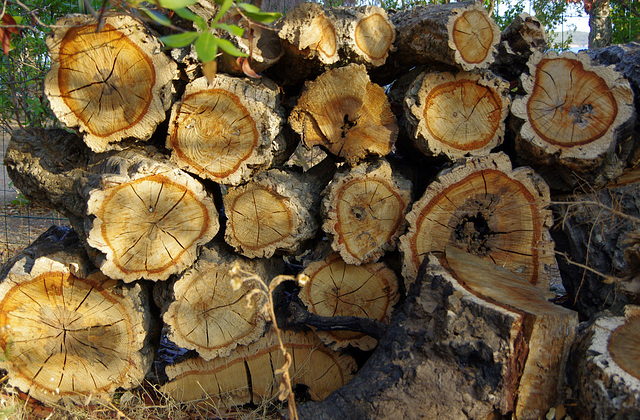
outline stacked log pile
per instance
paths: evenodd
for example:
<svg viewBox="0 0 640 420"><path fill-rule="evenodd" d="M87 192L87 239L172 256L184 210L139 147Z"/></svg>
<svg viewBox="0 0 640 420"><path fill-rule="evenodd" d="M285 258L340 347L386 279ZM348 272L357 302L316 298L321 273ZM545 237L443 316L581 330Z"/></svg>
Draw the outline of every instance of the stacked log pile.
<svg viewBox="0 0 640 420"><path fill-rule="evenodd" d="M0 285L0 346L12 355L0 363L9 375L9 383L46 402L111 398L116 389L136 387L145 379L160 335L191 351L188 358L169 365L158 387L179 402L211 397L221 406L257 404L278 394L278 369L285 363L262 295L251 291L258 284L250 279L239 289L232 287L234 269L255 273L267 282L283 273L301 274L306 284L283 283L276 291L279 323L289 327L282 338L290 353L292 383L306 386L308 402L299 408L304 418L414 418L483 418L507 414L519 419L539 419L567 399L566 382L585 411L599 403L608 414L621 406L629 416L640 414L638 371L633 353L640 317L594 292L594 279L584 286L593 301L585 305L575 278L576 266L555 258L558 249L579 255L580 213L566 211L579 201L562 204L578 185L607 192L614 181L635 192L630 169L640 161L634 137L637 84L630 76L584 54L545 52L547 36L537 20L523 13L502 33L484 9L476 3L448 3L389 13L378 7L330 8L305 2L271 27L250 27L248 38L228 36L238 47L254 54L248 60L262 77L247 79L238 63L223 55L214 78L204 77L188 49L165 52L151 29L129 16L107 15L101 30L89 17L69 16L60 21L47 41L54 61L44 88L53 110L67 130L26 129L14 132L4 160L12 180L25 196L68 216L74 232L51 231L5 266ZM626 255L626 302L638 300L635 244ZM203 1L192 9L208 20L216 6ZM566 308L550 301L567 280ZM605 309L615 310L587 327L577 325ZM565 218L554 230L553 210ZM591 374L603 379L598 387L590 385Z"/></svg>

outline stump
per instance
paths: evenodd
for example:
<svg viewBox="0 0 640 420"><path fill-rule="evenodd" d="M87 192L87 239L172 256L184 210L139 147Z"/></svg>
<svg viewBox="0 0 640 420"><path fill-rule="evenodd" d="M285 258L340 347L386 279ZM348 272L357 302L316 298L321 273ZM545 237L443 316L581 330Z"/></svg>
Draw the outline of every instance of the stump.
<svg viewBox="0 0 640 420"><path fill-rule="evenodd" d="M346 263L356 265L377 261L385 252L395 250L398 237L403 233L406 224L404 217L411 199L411 183L392 169L385 159L360 164L349 171L339 171L324 192L322 211L324 218L323 229L332 239L332 248L339 253Z"/></svg>
<svg viewBox="0 0 640 420"><path fill-rule="evenodd" d="M490 73L444 72L425 73L419 75L409 89L404 100L404 107L410 135L416 148L428 156L444 155L452 160L467 156L478 156L487 155L493 149L501 144L504 136L505 128L504 122L508 114L510 104L509 85L506 81Z"/></svg>
<svg viewBox="0 0 640 420"><path fill-rule="evenodd" d="M507 271L484 260L454 250L446 257L455 261L455 275L444 269L433 255L428 256L420 276L413 285L403 306L392 320L376 351L350 382L319 403L308 403L298 407L302 419L329 419L338 417L363 419L386 418L440 418L444 419L485 418L495 415L514 415L518 418L541 418L561 395L557 392L563 381L564 363L577 326L577 314L547 302L540 290ZM480 272L486 274L480 279L476 274Z"/></svg>
<svg viewBox="0 0 640 420"><path fill-rule="evenodd" d="M275 377L275 370L282 367L284 360L273 330L259 341L248 346L237 347L229 359L217 359L207 362L201 359L189 359L181 363L166 367L170 381L160 389L178 401L191 401L207 396L213 398L216 403L226 407L252 402L257 404L276 395L279 387ZM310 396L316 401L322 400L333 391L346 383L352 376L355 369L355 362L350 356L340 355L323 346L312 332L284 332L283 337L284 345L291 354L293 361L289 371L293 384L303 384L308 386Z"/></svg>
<svg viewBox="0 0 640 420"><path fill-rule="evenodd" d="M507 269L546 290L551 282L557 281L557 266L553 252L553 244L548 231L552 223L551 212L546 208L549 204L549 191L544 181L529 168L524 167L513 169L507 156L503 154L494 154L481 158L469 159L448 170L443 170L435 181L429 185L421 199L414 203L411 211L407 216L409 227L407 233L400 238L400 249L403 253L403 276L408 285L412 283L426 254L430 252L441 255L449 244L486 259Z"/></svg>
<svg viewBox="0 0 640 420"><path fill-rule="evenodd" d="M0 347L6 353L0 367L8 372L9 383L41 401L54 404L63 398L85 404L93 398L107 403L118 388L132 388L140 385L152 362L153 350L148 340L151 324L147 292L140 284L126 285L106 277L91 264L75 233L64 228L52 227L25 250L6 265L0 275Z"/></svg>
<svg viewBox="0 0 640 420"><path fill-rule="evenodd" d="M370 82L364 66L353 64L326 72L314 81L307 84L302 95L289 117L289 124L301 137L304 144L309 148L318 145L323 147L331 153L345 159L351 166L369 156L384 156L390 153L398 135L398 128L384 91L381 87Z"/></svg>
<svg viewBox="0 0 640 420"><path fill-rule="evenodd" d="M103 29L98 32L95 20L91 15L71 15L58 21L47 41L52 59L52 66L45 80L45 92L54 113L62 123L71 128L78 127L84 134L84 140L96 153L117 147L117 142L129 137L145 140L150 138L158 124L166 119L165 113L170 106L173 87L171 83L177 75L177 65L162 52L160 42L144 28L143 24L130 16L121 15L105 16Z"/></svg>
<svg viewBox="0 0 640 420"><path fill-rule="evenodd" d="M528 95L513 102L512 113L524 121L516 138L516 149L519 161L535 168L553 189L571 190L581 183L588 183L598 189L610 180L620 175L626 164L632 149L630 138L635 118L635 111L633 107L633 94L627 81L610 67L594 66L586 53L565 52L560 55L551 52L546 55L537 53L531 56L528 64L531 77L523 77L523 85Z"/></svg>
<svg viewBox="0 0 640 420"><path fill-rule="evenodd" d="M204 76L188 84L182 100L173 106L166 146L173 151L171 159L181 168L196 175L227 185L237 185L248 180L251 176L283 160L287 147L282 131L284 115L276 85L264 79L260 81L236 78L218 74L210 84Z"/></svg>

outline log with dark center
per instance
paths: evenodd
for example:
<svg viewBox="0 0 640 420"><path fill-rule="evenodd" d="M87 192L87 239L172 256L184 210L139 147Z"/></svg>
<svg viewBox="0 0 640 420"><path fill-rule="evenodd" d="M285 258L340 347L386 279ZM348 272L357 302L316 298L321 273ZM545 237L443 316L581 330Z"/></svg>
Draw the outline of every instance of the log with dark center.
<svg viewBox="0 0 640 420"><path fill-rule="evenodd" d="M548 186L529 168L524 167L513 169L507 156L503 154L493 154L486 157L470 159L442 172L434 182L429 185L422 198L416 202L407 217L409 228L406 234L400 238L400 250L404 253L403 272L406 284L412 284L425 255L430 252L441 255L449 244L486 259L509 270L545 290L551 280L556 281L556 264L549 232L552 222L551 213L547 208L550 200Z"/></svg>
<svg viewBox="0 0 640 420"><path fill-rule="evenodd" d="M55 114L68 128L78 127L80 131L85 133L85 142L94 150L99 152L114 148L114 144L128 137L135 137L142 140L150 138L157 125L163 121L171 100L171 82L176 76L177 65L162 52L160 43L144 28L143 24L130 16L116 15L105 17L103 29L98 32L95 20L91 15L73 15L58 21L47 40L53 63L45 81L45 92Z"/></svg>
<svg viewBox="0 0 640 420"><path fill-rule="evenodd" d="M369 156L385 156L391 152L398 134L398 128L384 90L370 81L364 66L352 64L347 66L326 72L314 81L307 84L301 97L289 117L289 124L301 137L304 144L309 148L317 145L342 158L352 165Z"/></svg>
<svg viewBox="0 0 640 420"><path fill-rule="evenodd" d="M0 280L0 346L6 353L0 366L8 372L9 383L41 401L55 404L62 398L85 404L92 399L109 401L116 389L136 387L140 384L151 365L153 350L148 340L151 323L147 294L141 284L126 286L101 274L90 262L74 232L54 226L4 268Z"/></svg>
<svg viewBox="0 0 640 420"><path fill-rule="evenodd" d="M523 78L523 85L528 95L513 102L512 113L524 121L516 139L516 149L519 161L532 166L542 175L552 188L569 190L586 181L595 187L601 187L610 180L620 175L627 163L632 147L630 140L635 113L633 106L633 94L628 81L611 68L593 65L587 54L566 52L560 55L552 52L547 54L535 53L530 59L528 65L531 76Z"/></svg>

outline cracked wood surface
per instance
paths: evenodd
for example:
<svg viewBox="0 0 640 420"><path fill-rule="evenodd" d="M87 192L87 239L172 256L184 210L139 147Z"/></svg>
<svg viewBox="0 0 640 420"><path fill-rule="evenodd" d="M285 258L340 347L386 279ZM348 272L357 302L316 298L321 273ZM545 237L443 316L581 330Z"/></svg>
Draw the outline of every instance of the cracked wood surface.
<svg viewBox="0 0 640 420"><path fill-rule="evenodd" d="M238 347L229 358L212 360L208 362L201 359L192 359L167 367L166 371L170 381L160 389L179 401L190 401L199 399L205 396L211 397L225 407L253 402L257 403L275 396L279 388L279 377L276 372L285 362L274 333L270 331L261 340L247 346ZM337 353L324 346L312 332L282 331L284 345L292 357L292 363L289 372L293 385L303 384L308 386L311 398L316 401L321 400L350 380L356 368L355 361L350 356Z"/></svg>
<svg viewBox="0 0 640 420"><path fill-rule="evenodd" d="M549 189L542 179L529 168L523 167L512 170L510 160L505 154L499 153L468 160L440 173L436 180L428 186L422 198L413 204L412 210L407 216L409 227L407 233L400 238L400 249L403 253L403 273L407 286L412 283L426 254L430 252L440 256L449 244L484 258L513 272L543 290L547 290L550 280L557 281L557 265L553 251L553 245L548 230L552 223L551 211L547 209L550 201Z"/></svg>
<svg viewBox="0 0 640 420"><path fill-rule="evenodd" d="M0 364L8 373L10 383L40 400L49 403L56 403L61 399L70 399L81 404L94 399L109 401L116 389L137 387L150 367L153 355L146 338L150 329L150 318L146 293L140 285L126 285L106 277L90 263L74 232L55 227L44 234L4 269L0 292L0 346L5 352L5 359Z"/></svg>
<svg viewBox="0 0 640 420"><path fill-rule="evenodd" d="M150 138L157 125L163 121L171 100L171 81L176 77L177 65L162 52L160 43L145 29L142 23L129 16L119 15L106 16L104 27L98 32L94 18L89 15L70 15L57 22L47 42L52 59L52 66L46 77L44 89L53 111L61 122L71 128L78 127L81 132L85 133L84 140L94 151L100 152L114 148L114 144L129 136L144 140Z"/></svg>

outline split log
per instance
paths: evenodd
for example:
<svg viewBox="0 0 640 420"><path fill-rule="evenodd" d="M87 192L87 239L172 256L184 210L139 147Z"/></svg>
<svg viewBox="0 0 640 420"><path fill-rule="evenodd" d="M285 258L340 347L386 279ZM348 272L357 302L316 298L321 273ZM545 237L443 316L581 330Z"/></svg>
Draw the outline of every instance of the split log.
<svg viewBox="0 0 640 420"><path fill-rule="evenodd" d="M7 170L15 184L29 198L35 198L68 216L73 227L87 244L87 250L94 261L108 277L130 281L141 279L160 280L182 271L195 261L197 247L210 241L219 229L218 214L212 199L199 181L175 167L152 147L133 147L124 151L92 154L75 135L58 130L15 131L6 154Z"/></svg>
<svg viewBox="0 0 640 420"><path fill-rule="evenodd" d="M248 346L239 346L228 359L217 359L207 362L201 359L190 359L178 364L166 367L166 371L170 381L162 387L161 391L179 401L190 401L210 397L218 404L227 407L253 402L257 404L276 395L279 385L275 372L285 363L274 331L272 331L261 340ZM313 400L319 401L350 380L356 368L355 361L349 356L339 354L325 347L312 332L292 332L286 331L282 333L284 345L292 358L292 364L289 371L293 385L303 384L309 387L309 394Z"/></svg>
<svg viewBox="0 0 640 420"><path fill-rule="evenodd" d="M267 169L274 163L281 163L286 157L287 147L282 131L284 115L277 86L270 81L234 78L218 73L210 84L204 76L187 85L182 100L173 106L166 145L172 151L171 160L181 168L197 175L223 184L236 185L245 181L259 171Z"/></svg>
<svg viewBox="0 0 640 420"><path fill-rule="evenodd" d="M54 404L63 399L86 404L91 399L109 402L117 388L131 388L140 385L151 366L154 351L149 342L151 323L147 293L140 284L128 285L107 278L91 264L76 234L67 228L52 227L4 267L0 277L0 347L4 352L0 367L8 372L9 383L41 401Z"/></svg>
<svg viewBox="0 0 640 420"><path fill-rule="evenodd" d="M323 221L323 229L332 239L332 248L339 253L346 263L356 265L377 261L385 252L395 249L398 237L402 234L406 225L405 215L411 200L411 183L397 172L393 172L387 160L382 159L363 163L350 170L338 172L325 190L322 205Z"/></svg>
<svg viewBox="0 0 640 420"><path fill-rule="evenodd" d="M441 419L482 418L511 414L520 419L541 419L561 395L558 391L562 385L566 358L577 327L577 314L547 302L541 291L509 272L480 258L452 249L445 261L456 268L453 274L442 267L435 256L429 255L419 277L412 287L402 309L392 318L391 323L372 356L349 383L320 403L310 403L297 406L302 418L316 419L345 418L371 419L378 418L436 418Z"/></svg>
<svg viewBox="0 0 640 420"><path fill-rule="evenodd" d="M392 309L399 299L398 286L398 280L394 272L385 263L369 263L358 266L345 263L337 253L329 255L325 260L313 263L304 269L303 273L309 277L309 281L301 290L299 295L301 300L308 308L309 312L323 316L344 316L368 318L389 324ZM372 350L377 344L377 340L373 337L358 332L342 331L316 331L322 342L337 351L350 345L365 350Z"/></svg>
<svg viewBox="0 0 640 420"><path fill-rule="evenodd" d="M325 73L312 82L307 83L301 97L289 117L290 126L302 137L302 142L309 148L319 144L333 154L345 159L351 166L368 156L385 156L391 152L398 134L398 127L383 88L370 82L364 65L351 64Z"/></svg>
<svg viewBox="0 0 640 420"><path fill-rule="evenodd" d="M301 251L305 241L314 237L318 228L316 217L319 212L320 193L327 184L335 169L332 164L326 160L324 164L316 166L314 171L301 174L291 170L272 169L257 175L247 184L230 188L224 198L224 206L227 217L225 241L240 254L250 258L269 258L276 253L295 254Z"/></svg>
<svg viewBox="0 0 640 420"><path fill-rule="evenodd" d="M397 37L394 46L396 51L391 53L385 65L373 72L372 77L378 83L387 84L416 65L441 63L468 71L479 69L487 69L494 60L497 45L500 40L500 30L481 4L470 2L456 2L444 4L434 4L409 8L390 15L392 23L396 28Z"/></svg>
<svg viewBox="0 0 640 420"><path fill-rule="evenodd" d="M636 306L628 306L624 317L617 317L605 312L601 313L581 330L578 340L571 354L569 370L573 373L569 376L571 386L578 403L572 416L587 419L613 418L618 419L640 417L640 368L638 364L638 349L640 345L640 309Z"/></svg>
<svg viewBox="0 0 640 420"><path fill-rule="evenodd" d="M551 212L547 209L550 199L548 187L534 171L526 167L512 169L509 158L501 153L467 160L441 172L436 180L430 184L421 199L414 203L411 211L407 216L409 227L407 233L401 237L399 247L403 255L403 276L408 286L414 281L425 255L430 252L442 257L447 245L451 244L472 254L477 255L505 268L546 291L551 283L558 281L557 270L552 241L548 230L552 224Z"/></svg>
<svg viewBox="0 0 640 420"><path fill-rule="evenodd" d="M497 47L497 52L494 63L489 67L509 80L516 80L523 72L527 71L527 63L531 55L535 52L544 52L548 45L548 38L547 33L543 25L539 19L526 13L519 13L514 19L501 33L500 42Z"/></svg>
<svg viewBox="0 0 640 420"><path fill-rule="evenodd" d="M80 131L85 133L84 140L96 153L117 147L116 143L128 137L146 140L150 138L158 124L164 120L172 99L172 80L177 77L177 65L162 52L160 42L144 28L143 24L130 16L122 15L105 16L103 28L97 32L97 23L91 15L71 15L58 21L47 41L52 59L52 66L45 80L45 92L54 113L62 123L71 128L78 127Z"/></svg>
<svg viewBox="0 0 640 420"><path fill-rule="evenodd" d="M195 264L182 275L173 285L174 299L163 314L163 320L169 327L168 338L180 347L195 350L205 361L218 357L226 357L239 345L248 345L263 336L265 329L265 320L261 310L265 302L264 295L254 293L250 302L245 299L252 288L249 280L249 288L244 287L238 290L232 290L230 271L235 263L257 274L266 281L274 277L281 272L282 268L270 261L261 259L253 263L241 257L226 253L219 247L203 248Z"/></svg>
<svg viewBox="0 0 640 420"><path fill-rule="evenodd" d="M446 72L425 73L418 75L405 96L404 107L410 135L417 149L429 156L446 155L451 161L466 156L478 156L487 155L493 149L501 144L504 136L505 128L504 122L508 114L510 102L509 84L501 78L489 73L482 74L463 72L454 73Z"/></svg>
<svg viewBox="0 0 640 420"><path fill-rule="evenodd" d="M523 78L522 82L527 95L514 101L512 108L512 114L524 121L516 137L516 152L520 162L533 167L544 177L550 187L561 190L570 190L585 182L598 189L610 180L621 174L632 151L633 143L631 137L635 116L633 105L633 94L627 80L611 68L593 65L587 54L567 52L559 54L551 52L545 55L536 53L530 59L528 64L531 76Z"/></svg>

